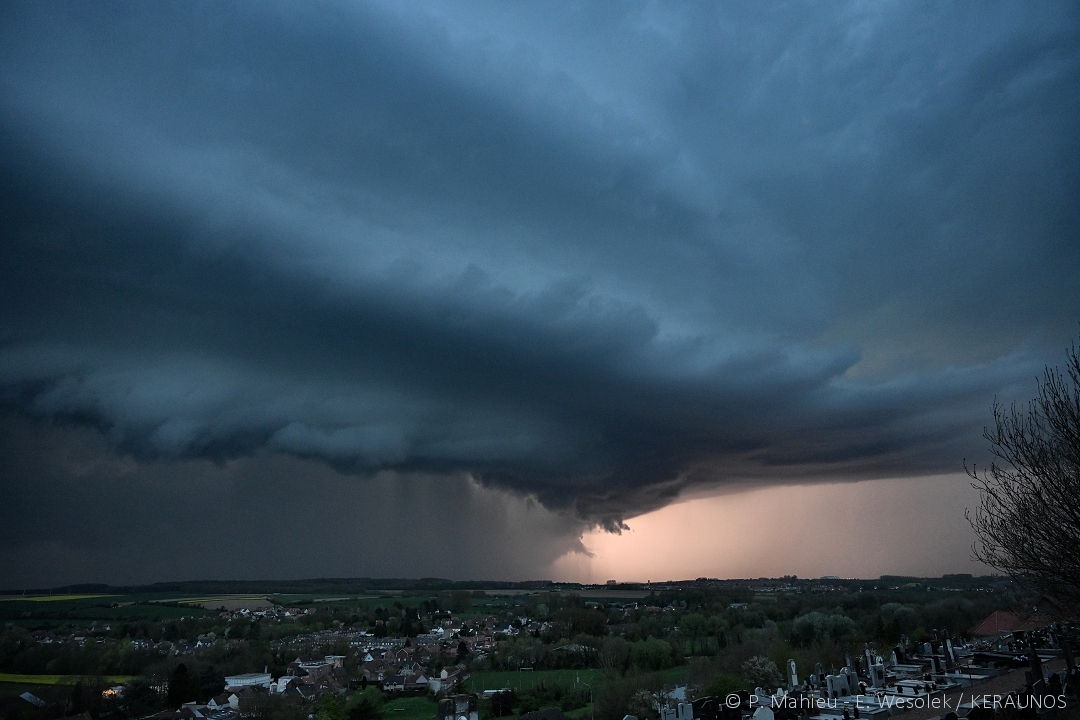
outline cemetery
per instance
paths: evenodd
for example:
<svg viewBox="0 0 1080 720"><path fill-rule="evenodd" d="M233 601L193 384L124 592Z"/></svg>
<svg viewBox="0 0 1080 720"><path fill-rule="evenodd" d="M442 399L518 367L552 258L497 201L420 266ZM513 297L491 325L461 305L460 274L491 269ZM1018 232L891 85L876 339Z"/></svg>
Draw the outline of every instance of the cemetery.
<svg viewBox="0 0 1080 720"><path fill-rule="evenodd" d="M789 660L784 672L786 685L771 692L758 688L753 692L735 692L724 698L702 698L661 709L661 720L795 720L799 718L820 718L824 720L878 720L912 711L937 714L944 720L990 720L1006 709L1026 711L1048 719L1077 700L1080 689L1080 677L1070 643L1062 626L1003 634L992 641L966 642L949 637L920 644L916 652L906 652L906 637L885 658L867 648L861 656L846 655L844 668L828 673L819 662L809 674L801 675L794 660ZM1016 674L1017 678L1008 691L984 692L979 687L1000 676L1007 680Z"/></svg>

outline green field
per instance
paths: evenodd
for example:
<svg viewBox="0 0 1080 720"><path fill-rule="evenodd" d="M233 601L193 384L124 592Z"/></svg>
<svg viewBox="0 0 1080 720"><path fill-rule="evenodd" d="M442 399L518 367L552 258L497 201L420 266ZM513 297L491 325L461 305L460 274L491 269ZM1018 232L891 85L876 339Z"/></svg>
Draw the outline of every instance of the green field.
<svg viewBox="0 0 1080 720"><path fill-rule="evenodd" d="M383 720L431 720L437 713L437 705L435 701L426 697L409 697L385 702L383 708Z"/></svg>
<svg viewBox="0 0 1080 720"><path fill-rule="evenodd" d="M81 681L88 682L105 682L113 684L120 684L130 681L134 677L117 675L111 676L56 675L41 674L37 675L29 675L9 673L0 673L0 683L12 683L37 686L62 684L67 685L73 685Z"/></svg>
<svg viewBox="0 0 1080 720"><path fill-rule="evenodd" d="M529 671L484 671L472 673L466 685L470 692L480 693L486 690L509 688L517 690L526 690L537 686L541 683L559 683L569 686L591 685L594 691L599 688L603 674L602 669L572 669ZM666 683L673 685L679 684L685 681L687 666L681 665L662 671Z"/></svg>
<svg viewBox="0 0 1080 720"><path fill-rule="evenodd" d="M156 602L175 602L181 604L192 604L207 603L223 601L265 600L267 595L219 595L217 596L177 597L165 599Z"/></svg>
<svg viewBox="0 0 1080 720"><path fill-rule="evenodd" d="M563 713L571 720L584 720L587 718L591 720L595 717L592 706L590 705Z"/></svg>
<svg viewBox="0 0 1080 720"><path fill-rule="evenodd" d="M474 672L466 683L468 691L480 693L486 690L509 688L517 690L526 690L537 686L542 683L551 684L559 683L569 686L577 684L590 684L596 689L603 674L601 669L563 669L561 670L524 671L492 671Z"/></svg>
<svg viewBox="0 0 1080 720"><path fill-rule="evenodd" d="M0 597L0 601L8 602L13 601L36 602L49 602L68 601L103 598L108 597L121 597L113 595L98 595L88 594L78 595L71 594L67 595L57 595L25 596L17 595Z"/></svg>

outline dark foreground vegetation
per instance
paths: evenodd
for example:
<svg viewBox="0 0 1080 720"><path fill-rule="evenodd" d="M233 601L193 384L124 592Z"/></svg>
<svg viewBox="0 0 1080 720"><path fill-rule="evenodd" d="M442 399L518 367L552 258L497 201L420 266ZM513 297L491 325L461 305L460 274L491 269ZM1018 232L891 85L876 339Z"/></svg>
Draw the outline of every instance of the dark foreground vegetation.
<svg viewBox="0 0 1080 720"><path fill-rule="evenodd" d="M464 667L469 677L457 690L507 689L480 704L482 717L509 717L548 707L599 720L618 720L628 713L655 720L649 697L683 683L691 694L725 694L732 690L779 685L779 669L792 657L804 674L816 663L836 669L868 644L883 653L903 639L916 644L942 635L962 636L989 613L1009 606L1009 585L999 578L947 577L939 579L885 578L874 581L841 580L697 581L649 587L600 588L426 581L393 584L386 581L318 581L281 586L256 583L182 585L118 590L101 587L66 588L35 600L10 595L0 601L0 704L4 717L45 720L88 712L93 718L139 718L192 701L203 703L223 691L227 675L266 670L277 678L299 656L342 655L348 680L344 686L301 703L267 697L253 714L272 720L374 720L385 715L404 720L428 720L436 711L431 693L384 693L361 675L363 642L395 638L412 647L431 642L431 627L452 629L424 659L424 672L433 677L444 668ZM39 708L16 697L29 689L46 704ZM247 596L259 611L238 608L249 601L222 592Z"/></svg>

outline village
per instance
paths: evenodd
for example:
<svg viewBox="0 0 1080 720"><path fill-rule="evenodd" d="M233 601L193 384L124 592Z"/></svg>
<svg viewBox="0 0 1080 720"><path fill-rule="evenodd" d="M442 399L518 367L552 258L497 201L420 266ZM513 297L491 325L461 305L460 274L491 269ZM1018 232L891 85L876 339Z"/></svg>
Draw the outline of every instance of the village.
<svg viewBox="0 0 1080 720"><path fill-rule="evenodd" d="M154 718L158 720L304 720L371 720L379 717L429 720L451 705L463 705L474 720L514 716L535 720L767 720L818 717L828 720L888 717L902 713L987 720L1001 703L1056 716L1075 704L1078 679L1073 651L1080 643L1076 627L1053 618L1053 604L1042 600L1043 612L991 609L1006 602L1001 581L960 576L932 582L815 580L693 581L648 586L542 587L511 591L451 590L428 596L373 595L364 601L343 596L285 601L273 595L246 598L98 604L101 613L168 612L179 617L150 623L94 620L67 634L63 626L25 631L8 622L4 643L24 646L7 660L7 669L15 669L20 657L52 657L51 668L75 658L122 656L144 668L128 681L108 683L105 671L65 697L57 688L33 688L2 701L5 717L42 720L85 714L86 718ZM91 686L99 699L85 699Z"/></svg>

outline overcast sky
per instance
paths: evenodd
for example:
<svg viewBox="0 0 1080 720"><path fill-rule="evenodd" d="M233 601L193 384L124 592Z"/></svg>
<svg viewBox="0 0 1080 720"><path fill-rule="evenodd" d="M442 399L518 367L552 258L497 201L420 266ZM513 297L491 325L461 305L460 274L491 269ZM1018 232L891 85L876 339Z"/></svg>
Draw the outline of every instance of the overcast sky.
<svg viewBox="0 0 1080 720"><path fill-rule="evenodd" d="M336 575L544 578L586 552L581 533L618 530L690 493L735 497L734 489L944 475L986 454L980 434L994 400L1025 400L1080 329L1080 15L1075 2L595 3L395 2L5 3L0 13L0 575L7 584Z"/></svg>

